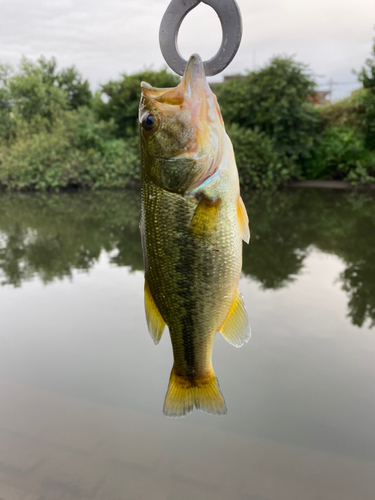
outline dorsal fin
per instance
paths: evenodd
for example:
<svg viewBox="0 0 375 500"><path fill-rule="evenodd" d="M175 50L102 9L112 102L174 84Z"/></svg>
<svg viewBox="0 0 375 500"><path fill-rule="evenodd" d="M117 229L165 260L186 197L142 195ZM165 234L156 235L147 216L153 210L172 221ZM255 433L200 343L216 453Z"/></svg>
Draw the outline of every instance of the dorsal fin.
<svg viewBox="0 0 375 500"><path fill-rule="evenodd" d="M239 196L238 201L237 212L240 230L240 233L243 240L247 243L249 243L250 239L250 235L249 222L247 211L241 196Z"/></svg>
<svg viewBox="0 0 375 500"><path fill-rule="evenodd" d="M144 299L146 318L147 323L149 332L155 344L158 344L160 340L165 327L166 323L163 318L158 309L153 298L146 279L145 277L144 295Z"/></svg>
<svg viewBox="0 0 375 500"><path fill-rule="evenodd" d="M248 342L251 336L251 331L245 306L242 295L238 289L236 296L231 306L228 314L223 324L220 329L220 332L229 343L236 347L241 347L244 343Z"/></svg>

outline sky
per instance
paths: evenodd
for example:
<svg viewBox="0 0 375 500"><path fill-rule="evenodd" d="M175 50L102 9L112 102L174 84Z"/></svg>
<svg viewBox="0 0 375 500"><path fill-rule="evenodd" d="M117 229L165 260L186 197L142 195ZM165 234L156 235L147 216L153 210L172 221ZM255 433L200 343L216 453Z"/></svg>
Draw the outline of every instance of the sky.
<svg viewBox="0 0 375 500"><path fill-rule="evenodd" d="M111 79L117 79L121 73L132 73L148 67L159 69L166 66L158 45L158 32L161 19L170 0L0 0L0 61L16 66L22 55L35 60L41 55L48 57L55 56L60 67L75 65L94 89ZM321 89L328 89L331 79L334 100L343 97L359 86L352 69L359 70L370 53L375 32L375 0L237 0L243 17L243 36L241 46L234 60L222 74L213 78L220 82L223 74L228 75L262 67L275 54L293 55L296 60L308 64ZM181 54L187 59L193 52L197 52L205 59L212 57L219 48L221 41L221 29L219 20L213 9L202 3L185 18L181 27L178 41Z"/></svg>

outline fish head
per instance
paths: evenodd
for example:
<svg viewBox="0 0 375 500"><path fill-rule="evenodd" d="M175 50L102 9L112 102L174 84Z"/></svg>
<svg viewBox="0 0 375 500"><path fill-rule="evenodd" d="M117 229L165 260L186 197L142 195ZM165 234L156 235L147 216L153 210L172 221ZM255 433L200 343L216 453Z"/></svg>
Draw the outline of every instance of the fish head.
<svg viewBox="0 0 375 500"><path fill-rule="evenodd" d="M174 88L157 89L142 81L142 95L139 110L139 116L144 173L152 177L154 181L168 189L182 192L197 187L217 171L225 141L225 130L221 114L216 97L211 90L206 80L203 63L199 55L193 54L186 65L185 71L180 83Z"/></svg>

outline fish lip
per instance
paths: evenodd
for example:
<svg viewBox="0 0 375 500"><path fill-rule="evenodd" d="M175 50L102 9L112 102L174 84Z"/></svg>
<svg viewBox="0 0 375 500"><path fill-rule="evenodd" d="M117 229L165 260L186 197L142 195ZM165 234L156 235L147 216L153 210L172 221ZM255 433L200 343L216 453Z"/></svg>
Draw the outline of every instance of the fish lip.
<svg viewBox="0 0 375 500"><path fill-rule="evenodd" d="M200 69L204 69L204 65L202 59L199 54L195 53L193 53L190 57L187 63L186 68L190 65L194 65L199 66ZM186 69L185 70L186 72Z"/></svg>
<svg viewBox="0 0 375 500"><path fill-rule="evenodd" d="M207 85L203 62L201 57L195 53L189 59L186 65L184 74L180 84L184 89L186 97L190 98L193 94L201 92L202 90L206 90L206 85Z"/></svg>
<svg viewBox="0 0 375 500"><path fill-rule="evenodd" d="M185 78L185 75L188 76L191 74L194 76L198 75L205 78L204 65L201 57L197 53L193 53L190 57L186 65L184 74L183 78Z"/></svg>

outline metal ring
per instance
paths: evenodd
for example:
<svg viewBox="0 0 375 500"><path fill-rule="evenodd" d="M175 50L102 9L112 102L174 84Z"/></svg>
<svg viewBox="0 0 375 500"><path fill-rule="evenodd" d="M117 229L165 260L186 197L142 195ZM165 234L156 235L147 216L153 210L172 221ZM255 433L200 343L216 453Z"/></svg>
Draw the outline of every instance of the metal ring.
<svg viewBox="0 0 375 500"><path fill-rule="evenodd" d="M178 49L177 43L178 33L182 22L186 15L202 1L214 9L219 17L221 23L223 36L221 45L218 51L214 57L204 62L205 72L207 76L212 76L221 72L230 64L237 52L242 38L242 20L239 8L235 0L172 0L169 5L162 19L159 32L159 40L161 51L165 60L171 69L181 76L183 75L187 62L181 55Z"/></svg>

